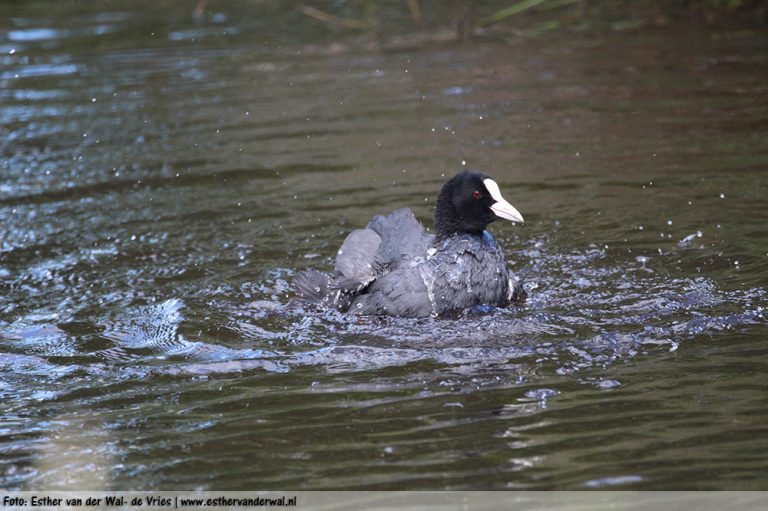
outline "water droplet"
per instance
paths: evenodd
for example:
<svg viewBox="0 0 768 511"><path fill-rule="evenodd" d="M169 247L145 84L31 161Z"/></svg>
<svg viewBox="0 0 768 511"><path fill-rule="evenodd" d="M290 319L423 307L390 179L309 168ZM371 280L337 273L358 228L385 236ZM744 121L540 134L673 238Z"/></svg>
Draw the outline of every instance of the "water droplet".
<svg viewBox="0 0 768 511"><path fill-rule="evenodd" d="M550 398L558 395L560 392L554 389L544 388L540 389L536 389L527 391L524 395L529 398L538 400L539 401L545 401Z"/></svg>

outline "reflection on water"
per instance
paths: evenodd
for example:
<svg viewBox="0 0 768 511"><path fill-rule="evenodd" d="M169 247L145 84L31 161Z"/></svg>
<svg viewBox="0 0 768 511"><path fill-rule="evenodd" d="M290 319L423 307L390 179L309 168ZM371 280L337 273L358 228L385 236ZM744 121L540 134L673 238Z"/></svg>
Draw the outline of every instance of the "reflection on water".
<svg viewBox="0 0 768 511"><path fill-rule="evenodd" d="M0 23L0 287L0 399L0 484L8 488L224 489L629 488L766 488L765 282L768 275L765 89L766 39L743 32L651 32L590 37L570 34L531 42L480 41L460 44L426 36L417 44L374 43L326 28L284 7L215 5L210 16L195 22L185 2L129 6L26 2ZM492 174L527 218L526 226L491 225L530 294L524 307L419 320L357 317L307 308L290 300L294 272L310 266L328 269L344 235L374 215L407 205L427 221L441 182L465 164ZM280 24L291 22L307 30L285 31Z"/></svg>

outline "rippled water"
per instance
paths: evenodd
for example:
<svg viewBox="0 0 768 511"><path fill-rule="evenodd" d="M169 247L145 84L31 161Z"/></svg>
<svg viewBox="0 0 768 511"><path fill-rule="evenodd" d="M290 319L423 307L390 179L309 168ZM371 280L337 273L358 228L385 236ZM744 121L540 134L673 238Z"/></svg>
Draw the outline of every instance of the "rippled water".
<svg viewBox="0 0 768 511"><path fill-rule="evenodd" d="M768 137L767 39L750 31L663 30L601 35L560 34L533 40L488 38L459 45L438 32L372 37L333 31L285 6L210 4L212 12L195 21L188 2L77 3L33 1L0 6L0 399L0 486L8 488L160 489L715 488L765 489L768 481L768 355L765 314L768 265ZM408 205L427 224L441 182L464 165L490 173L528 221L524 226L493 224L492 230L530 294L524 307L421 320L355 317L303 308L291 301L290 281L297 270L313 266L327 271L345 234L377 214Z"/></svg>

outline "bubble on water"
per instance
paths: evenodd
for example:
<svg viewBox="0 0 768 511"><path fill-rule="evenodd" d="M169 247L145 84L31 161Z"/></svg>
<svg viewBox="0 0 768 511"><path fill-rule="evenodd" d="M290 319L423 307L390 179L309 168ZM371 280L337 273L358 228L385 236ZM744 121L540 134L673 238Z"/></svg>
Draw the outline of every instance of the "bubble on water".
<svg viewBox="0 0 768 511"><path fill-rule="evenodd" d="M595 386L600 389L606 390L615 388L621 386L620 382L619 382L615 380L608 379L606 380L602 380L598 382L597 382Z"/></svg>
<svg viewBox="0 0 768 511"><path fill-rule="evenodd" d="M636 259L636 261L642 264L646 264L649 260L649 257L645 256L638 256L634 259Z"/></svg>
<svg viewBox="0 0 768 511"><path fill-rule="evenodd" d="M587 278L581 277L574 280L574 284L578 287L581 288L587 288L592 286L593 282Z"/></svg>
<svg viewBox="0 0 768 511"><path fill-rule="evenodd" d="M537 400L538 401L545 401L560 394L560 392L554 389L546 388L539 389L535 389L525 392L524 396L528 398Z"/></svg>
<svg viewBox="0 0 768 511"><path fill-rule="evenodd" d="M685 246L689 244L696 238L700 238L704 235L701 231L697 231L697 232L689 235L680 240L678 243L679 246Z"/></svg>

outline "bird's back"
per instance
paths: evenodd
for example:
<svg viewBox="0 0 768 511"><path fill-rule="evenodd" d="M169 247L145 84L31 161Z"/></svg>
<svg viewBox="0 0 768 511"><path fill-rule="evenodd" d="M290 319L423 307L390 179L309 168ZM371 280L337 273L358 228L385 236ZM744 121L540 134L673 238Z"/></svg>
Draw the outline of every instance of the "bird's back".
<svg viewBox="0 0 768 511"><path fill-rule="evenodd" d="M300 297L307 301L315 302L345 310L357 294L366 292L366 288L380 278L390 274L417 258L424 258L431 243L431 238L409 208L401 208L385 216L376 215L364 229L355 230L348 235L337 254L333 275L329 277L313 270L301 272L297 275L294 284Z"/></svg>
<svg viewBox="0 0 768 511"><path fill-rule="evenodd" d="M412 258L379 276L365 291L354 298L350 307L351 312L363 314L381 314L414 317L437 315L478 305L503 306L509 299L510 282L503 253L487 232L480 236L467 233L455 235L439 242L427 250L424 256Z"/></svg>

